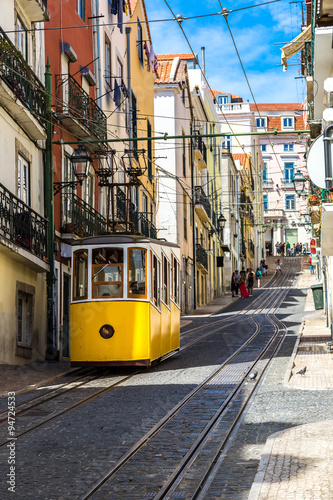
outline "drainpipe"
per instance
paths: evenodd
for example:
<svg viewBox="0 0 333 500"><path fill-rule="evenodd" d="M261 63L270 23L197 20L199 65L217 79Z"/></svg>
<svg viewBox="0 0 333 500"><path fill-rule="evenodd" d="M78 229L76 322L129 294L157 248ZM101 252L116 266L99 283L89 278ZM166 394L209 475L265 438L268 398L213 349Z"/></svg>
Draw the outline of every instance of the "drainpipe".
<svg viewBox="0 0 333 500"><path fill-rule="evenodd" d="M50 70L49 58L47 58L45 77L46 99L46 116L47 130L46 147L45 170L45 205L46 217L48 221L47 250L49 269L47 276L47 325L46 348L46 360L54 359L56 354L55 351L56 346L55 337L55 313L54 292L55 282L54 239L54 217L53 194L53 169L52 146L53 135L52 112L51 101L52 89L51 80L52 74Z"/></svg>
<svg viewBox="0 0 333 500"><path fill-rule="evenodd" d="M197 284L196 275L196 247L195 224L195 195L194 176L193 153L193 138L191 138L190 145L190 155L191 175L192 197L191 209L192 211L192 219L193 223L192 232L193 257L193 295L194 309L198 308L197 307L197 292L196 288ZM190 134L193 135L193 124L191 119L190 130Z"/></svg>

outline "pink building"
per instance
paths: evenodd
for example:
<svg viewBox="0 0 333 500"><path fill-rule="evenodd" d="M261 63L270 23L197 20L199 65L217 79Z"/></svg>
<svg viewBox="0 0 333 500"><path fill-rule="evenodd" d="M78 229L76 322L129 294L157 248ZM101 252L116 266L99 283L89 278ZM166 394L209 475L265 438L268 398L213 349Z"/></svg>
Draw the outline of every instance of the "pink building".
<svg viewBox="0 0 333 500"><path fill-rule="evenodd" d="M310 238L310 229L307 224L308 220L306 200L307 196L307 186L300 196L295 192L293 179L298 169L306 178L307 174L305 154L306 148L306 135L292 133L280 135L271 135L274 130L288 132L293 132L299 130L305 130L303 115L303 107L301 103L262 103L258 104L251 104L251 110L255 115L258 132L270 132L267 136L263 135L259 136L264 166L262 174L262 197L264 205L264 223L266 248L269 247L271 254L276 255L276 245L281 242L292 247L299 242L308 245Z"/></svg>

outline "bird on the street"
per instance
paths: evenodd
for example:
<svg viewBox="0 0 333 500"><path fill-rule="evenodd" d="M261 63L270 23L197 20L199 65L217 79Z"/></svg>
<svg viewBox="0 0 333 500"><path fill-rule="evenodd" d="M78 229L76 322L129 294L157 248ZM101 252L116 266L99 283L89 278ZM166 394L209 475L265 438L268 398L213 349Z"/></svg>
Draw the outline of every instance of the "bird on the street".
<svg viewBox="0 0 333 500"><path fill-rule="evenodd" d="M301 376L304 376L306 371L306 365L304 368L297 372L297 374L301 374Z"/></svg>
<svg viewBox="0 0 333 500"><path fill-rule="evenodd" d="M254 372L253 372L249 375L249 379L251 380L255 380L257 376L258 372L256 371Z"/></svg>

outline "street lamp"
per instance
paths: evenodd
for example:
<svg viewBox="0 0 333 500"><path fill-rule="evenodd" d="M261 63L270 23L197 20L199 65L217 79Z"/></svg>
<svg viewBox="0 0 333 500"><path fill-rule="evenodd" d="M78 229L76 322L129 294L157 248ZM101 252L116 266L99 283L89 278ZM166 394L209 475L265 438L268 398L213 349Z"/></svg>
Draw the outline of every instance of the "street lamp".
<svg viewBox="0 0 333 500"><path fill-rule="evenodd" d="M84 179L88 177L89 170L90 164L92 161L86 150L83 145L80 144L73 152L70 159L75 177L79 180L75 181L57 182L53 182L54 188L54 195L60 192L65 187L75 188L78 184L82 185Z"/></svg>
<svg viewBox="0 0 333 500"><path fill-rule="evenodd" d="M299 198L303 192L305 187L305 182L306 184L307 180L304 176L303 173L300 172L300 170L297 170L292 181L293 182L295 191Z"/></svg>
<svg viewBox="0 0 333 500"><path fill-rule="evenodd" d="M226 219L223 214L220 214L219 218L218 216L218 224L221 229L224 229L226 221Z"/></svg>

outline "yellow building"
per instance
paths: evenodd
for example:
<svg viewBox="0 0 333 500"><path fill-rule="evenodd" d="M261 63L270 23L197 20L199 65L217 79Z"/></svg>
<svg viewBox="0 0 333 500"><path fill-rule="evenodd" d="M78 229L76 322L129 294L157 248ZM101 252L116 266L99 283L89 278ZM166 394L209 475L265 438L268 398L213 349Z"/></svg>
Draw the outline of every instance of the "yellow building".
<svg viewBox="0 0 333 500"><path fill-rule="evenodd" d="M130 119L130 137L127 161L132 163L133 168L138 170L140 183L132 187L132 202L137 213L136 230L152 237L156 237L156 216L155 189L154 141L135 140L141 137L152 137L154 133L154 86L157 63L152 44L145 5L143 0L131 0L129 4L130 14L130 24L126 29L126 33L130 33L130 53L126 56L130 58L129 93Z"/></svg>

